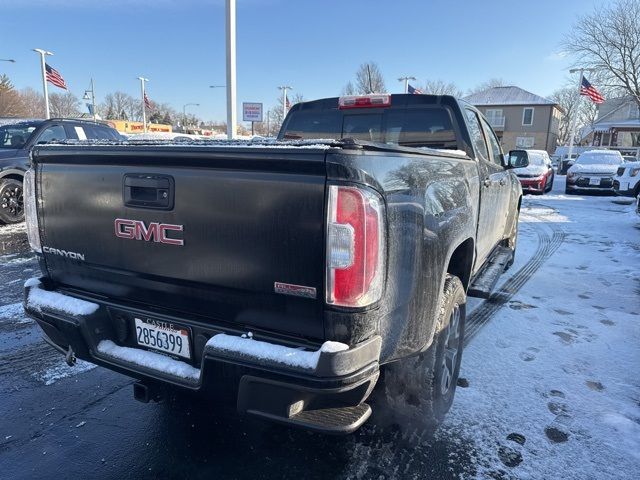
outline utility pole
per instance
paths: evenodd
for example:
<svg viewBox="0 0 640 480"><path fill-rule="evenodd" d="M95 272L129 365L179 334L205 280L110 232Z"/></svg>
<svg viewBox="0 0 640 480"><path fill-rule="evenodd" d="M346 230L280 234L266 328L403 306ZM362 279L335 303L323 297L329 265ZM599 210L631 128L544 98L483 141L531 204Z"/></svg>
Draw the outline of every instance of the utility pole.
<svg viewBox="0 0 640 480"><path fill-rule="evenodd" d="M405 94L408 93L408 81L410 80L417 81L416 77L410 76L399 77L398 81L403 82L404 80L404 92Z"/></svg>
<svg viewBox="0 0 640 480"><path fill-rule="evenodd" d="M50 118L50 111L48 93L48 89L46 75L46 67L45 56L50 56L54 53L45 50L36 48L32 50L36 52L40 55L41 65L41 70L43 86L43 91L45 102L45 118L48 119Z"/></svg>
<svg viewBox="0 0 640 480"><path fill-rule="evenodd" d="M145 82L148 82L149 80L141 76L140 77L136 77L140 80L141 86L141 98L142 102L143 124L143 129L144 133L147 133L146 107L145 96Z"/></svg>
<svg viewBox="0 0 640 480"><path fill-rule="evenodd" d="M226 0L226 74L227 96L227 136L230 141L236 137L237 129L236 92L236 0Z"/></svg>
<svg viewBox="0 0 640 480"><path fill-rule="evenodd" d="M270 137L270 122L271 112L270 108L267 112L267 137Z"/></svg>
<svg viewBox="0 0 640 480"><path fill-rule="evenodd" d="M200 106L200 104L198 103L188 103L183 105L183 133L187 133L186 130L187 117L186 116L186 107L189 106Z"/></svg>
<svg viewBox="0 0 640 480"><path fill-rule="evenodd" d="M578 68L569 70L571 74L578 72L580 72L579 80L578 85L578 96L574 110L574 114L571 123L570 133L569 140L569 147L567 161L571 161L573 150L573 146L575 135L576 126L578 114L581 98L580 93L585 71L589 72L593 72L595 69Z"/></svg>
<svg viewBox="0 0 640 480"><path fill-rule="evenodd" d="M282 120L284 121L285 116L286 118L287 110L286 104L287 98L287 90L291 90L293 88L289 86L278 86L278 90L279 89L283 92L282 94L283 96L282 101L283 105L282 107L283 111L283 115Z"/></svg>

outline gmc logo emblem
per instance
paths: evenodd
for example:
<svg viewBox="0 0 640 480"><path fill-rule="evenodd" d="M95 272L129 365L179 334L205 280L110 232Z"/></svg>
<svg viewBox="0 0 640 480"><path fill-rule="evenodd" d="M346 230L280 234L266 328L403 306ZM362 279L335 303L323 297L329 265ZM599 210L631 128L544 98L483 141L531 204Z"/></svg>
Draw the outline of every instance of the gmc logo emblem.
<svg viewBox="0 0 640 480"><path fill-rule="evenodd" d="M114 223L115 227L115 235L120 238L138 240L151 241L164 244L183 246L185 241L182 239L169 238L167 235L169 231L174 231L183 232L183 225L166 224L155 222L151 222L147 228L143 221L117 218Z"/></svg>

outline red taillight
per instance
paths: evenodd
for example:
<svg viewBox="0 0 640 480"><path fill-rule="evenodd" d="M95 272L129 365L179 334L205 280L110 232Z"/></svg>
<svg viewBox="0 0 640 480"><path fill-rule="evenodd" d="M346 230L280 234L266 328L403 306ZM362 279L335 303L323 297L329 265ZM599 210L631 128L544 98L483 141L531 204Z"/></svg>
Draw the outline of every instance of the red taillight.
<svg viewBox="0 0 640 480"><path fill-rule="evenodd" d="M382 214L382 203L376 194L367 190L354 187L330 186L328 200L327 264L326 301L331 304L343 306L359 307L368 305L380 299L382 292L384 269L384 220Z"/></svg>
<svg viewBox="0 0 640 480"><path fill-rule="evenodd" d="M373 94L375 95L357 96L345 96L339 98L339 109L362 108L368 108L387 107L391 105L391 96L387 94Z"/></svg>

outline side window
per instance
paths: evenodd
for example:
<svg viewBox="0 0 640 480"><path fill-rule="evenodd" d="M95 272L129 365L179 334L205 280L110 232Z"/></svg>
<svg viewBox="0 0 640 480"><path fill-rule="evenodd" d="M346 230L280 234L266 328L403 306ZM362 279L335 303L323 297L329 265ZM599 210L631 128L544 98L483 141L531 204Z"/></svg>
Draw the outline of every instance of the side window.
<svg viewBox="0 0 640 480"><path fill-rule="evenodd" d="M473 143L474 149L480 158L485 161L489 161L488 151L484 136L482 132L477 114L473 110L466 109L467 122L469 127L469 132Z"/></svg>
<svg viewBox="0 0 640 480"><path fill-rule="evenodd" d="M502 167L501 153L502 153L500 145L493 131L487 122L482 118L482 123L485 130L491 152L492 159L493 163Z"/></svg>
<svg viewBox="0 0 640 480"><path fill-rule="evenodd" d="M64 127L60 125L55 125L45 129L38 138L37 143L57 141L66 140L67 138Z"/></svg>

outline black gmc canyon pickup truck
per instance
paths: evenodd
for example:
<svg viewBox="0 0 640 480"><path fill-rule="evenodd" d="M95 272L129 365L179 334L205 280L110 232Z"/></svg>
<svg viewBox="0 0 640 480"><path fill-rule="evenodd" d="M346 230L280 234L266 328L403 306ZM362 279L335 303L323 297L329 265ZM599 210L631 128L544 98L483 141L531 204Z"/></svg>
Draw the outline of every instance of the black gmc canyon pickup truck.
<svg viewBox="0 0 640 480"><path fill-rule="evenodd" d="M23 119L0 118L0 224L4 223L8 224L22 222L24 218L23 201L23 181L24 173L29 167L29 152L34 145L43 143L70 140L122 140L120 134L113 128L107 125L86 120L53 118L48 120L38 119L27 120Z"/></svg>
<svg viewBox="0 0 640 480"><path fill-rule="evenodd" d="M39 256L43 276L25 283L25 311L40 324L46 340L72 363L77 357L137 378L133 396L147 402L169 385L212 395L231 393L239 411L265 419L328 433L350 433L364 423L372 412L366 401L375 385L392 408L404 405L435 425L452 405L463 347L466 295L487 296L514 256L522 187L509 168L526 165L508 165L491 127L476 109L449 96L411 95L374 95L323 99L295 105L285 119L277 142L260 144L212 142L184 144L36 145L26 180L25 204L29 242Z"/></svg>

